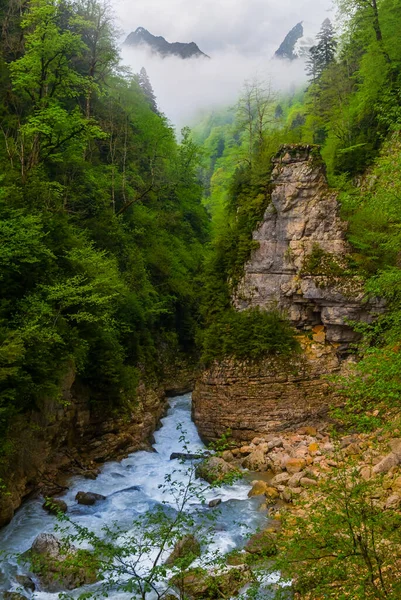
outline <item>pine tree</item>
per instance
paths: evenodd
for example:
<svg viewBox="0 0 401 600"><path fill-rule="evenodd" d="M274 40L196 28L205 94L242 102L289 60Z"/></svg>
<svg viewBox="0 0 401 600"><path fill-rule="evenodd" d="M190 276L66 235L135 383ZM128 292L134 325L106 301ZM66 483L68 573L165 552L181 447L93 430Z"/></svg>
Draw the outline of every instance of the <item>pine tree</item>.
<svg viewBox="0 0 401 600"><path fill-rule="evenodd" d="M331 21L327 18L323 23L320 31L317 36L317 44L310 49L306 67L306 71L313 82L316 82L319 78L324 70L334 61L337 46L337 42L335 38L335 33Z"/></svg>
<svg viewBox="0 0 401 600"><path fill-rule="evenodd" d="M327 18L323 23L320 31L317 36L318 44L316 45L317 51L322 69L324 69L334 60L337 46L337 42L335 38L335 33L331 21Z"/></svg>
<svg viewBox="0 0 401 600"><path fill-rule="evenodd" d="M138 76L138 83L142 90L151 109L154 113L159 114L155 94L148 75L146 69L142 67Z"/></svg>
<svg viewBox="0 0 401 600"><path fill-rule="evenodd" d="M306 64L306 72L311 82L315 83L319 77L321 73L319 66L318 59L317 46L312 46L309 51L309 55Z"/></svg>

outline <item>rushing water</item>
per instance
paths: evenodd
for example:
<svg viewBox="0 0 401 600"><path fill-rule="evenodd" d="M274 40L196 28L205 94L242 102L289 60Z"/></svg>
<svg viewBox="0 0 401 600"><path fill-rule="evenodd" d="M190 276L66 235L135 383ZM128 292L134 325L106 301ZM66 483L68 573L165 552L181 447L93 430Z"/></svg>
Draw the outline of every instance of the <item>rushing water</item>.
<svg viewBox="0 0 401 600"><path fill-rule="evenodd" d="M104 525L112 526L116 522L128 531L134 519L163 502L174 506L174 500L163 488L166 475L171 475L174 480L185 482L187 475L187 466L169 459L172 452L184 452L195 453L205 449L191 420L190 405L190 394L172 399L167 416L162 421L162 426L155 435L154 452L136 452L121 462L111 462L104 465L100 474L95 481L74 477L70 483L70 489L63 497L69 507L68 516L74 521L100 535ZM223 553L242 545L247 535L265 522L265 516L258 510L261 500L247 498L250 486L246 480L241 480L231 485L216 489L208 488L205 495L207 502L217 497L222 499L216 522L216 536L211 543ZM53 532L57 519L42 509L43 499L38 498L25 503L8 526L0 532L0 549L17 555L30 548L35 537L42 532ZM15 575L22 572L13 558L2 561L0 565L0 590L16 589ZM78 491L92 491L106 496L106 500L91 507L78 505L74 499ZM46 600L57 598L57 594L35 592L35 598ZM180 439L179 426L185 434L186 449ZM122 598L121 593L109 598ZM194 511L197 502L194 498Z"/></svg>

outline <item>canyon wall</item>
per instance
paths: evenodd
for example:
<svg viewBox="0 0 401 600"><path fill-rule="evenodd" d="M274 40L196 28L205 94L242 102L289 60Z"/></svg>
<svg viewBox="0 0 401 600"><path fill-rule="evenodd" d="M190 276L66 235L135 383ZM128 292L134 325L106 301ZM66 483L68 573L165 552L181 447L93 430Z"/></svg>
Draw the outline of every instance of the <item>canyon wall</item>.
<svg viewBox="0 0 401 600"><path fill-rule="evenodd" d="M23 500L31 494L40 492L45 496L60 493L71 475L79 474L89 478L95 477L101 464L108 460L118 460L137 450L151 450L152 435L167 407L166 393L172 395L188 392L192 387L191 373L185 372L180 381L180 373L173 377L171 382L159 387L140 384L137 391L137 396L130 406L114 408L107 403L91 402L90 391L76 380L74 370L70 369L63 382L61 400L44 399L36 410L16 417L8 433L7 453L0 461L0 527L8 523Z"/></svg>
<svg viewBox="0 0 401 600"><path fill-rule="evenodd" d="M350 351L350 344L359 338L351 325L352 321L372 321L383 308L380 302L365 299L362 279L353 271L349 260L351 249L346 239L346 225L339 216L340 207L336 193L329 189L324 166L317 147L300 145L283 146L273 161L271 201L260 225L252 237L258 244L244 270L244 276L233 297L233 303L238 311L257 306L267 310L280 310L300 332L301 353L290 358L271 357L257 364L238 363L230 361L214 365L203 373L196 384L193 401L193 415L201 434L206 439L216 439L230 427L234 437L243 441L322 416L335 398L326 376L338 372Z"/></svg>

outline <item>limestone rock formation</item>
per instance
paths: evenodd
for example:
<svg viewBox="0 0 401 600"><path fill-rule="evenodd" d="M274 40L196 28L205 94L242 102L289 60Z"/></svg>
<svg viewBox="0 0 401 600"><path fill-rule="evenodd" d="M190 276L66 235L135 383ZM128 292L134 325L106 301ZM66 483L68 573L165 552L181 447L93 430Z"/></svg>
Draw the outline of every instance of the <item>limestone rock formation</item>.
<svg viewBox="0 0 401 600"><path fill-rule="evenodd" d="M346 223L340 219L338 196L329 189L324 166L317 147L307 145L283 146L273 162L271 202L253 238L259 243L245 267L243 279L237 288L233 302L238 311L257 306L267 310L277 309L286 315L298 330L301 352L289 358L272 356L256 364L228 360L213 365L198 379L193 396L193 416L201 435L207 440L217 439L229 429L236 440L248 441L254 437L323 419L333 401L333 393L326 376L339 371L352 343L359 339L351 325L352 321L371 322L384 307L380 302L365 299L362 279L349 266L350 247L346 238Z"/></svg>
<svg viewBox="0 0 401 600"><path fill-rule="evenodd" d="M268 309L277 308L285 312L297 328L306 329L321 325L321 340L343 344L354 341L358 338L349 323L353 321L370 321L375 318L375 310L381 310L380 304L366 303L361 279L349 271L347 261L351 249L346 239L346 223L340 219L338 197L328 187L325 170L317 148L312 146L284 146L274 160L272 197L262 222L253 237L259 244L245 268L245 275L236 293L235 304L239 310L253 306L258 306Z"/></svg>

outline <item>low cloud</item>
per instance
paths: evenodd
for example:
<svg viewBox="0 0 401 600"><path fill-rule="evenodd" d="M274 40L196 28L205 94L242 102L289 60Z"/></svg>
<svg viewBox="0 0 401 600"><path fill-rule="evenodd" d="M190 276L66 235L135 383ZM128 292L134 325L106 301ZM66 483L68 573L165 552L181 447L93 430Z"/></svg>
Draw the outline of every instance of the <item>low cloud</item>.
<svg viewBox="0 0 401 600"><path fill-rule="evenodd" d="M301 59L291 62L271 58L273 53L256 57L242 54L236 48L217 53L211 60L202 58L186 60L176 57L159 58L142 49L123 47L123 62L131 68L133 72L139 72L141 67L145 66L154 89L159 108L178 129L192 123L201 112L212 109L235 104L245 80L269 81L275 91L287 91L300 85L306 81L304 63Z"/></svg>

